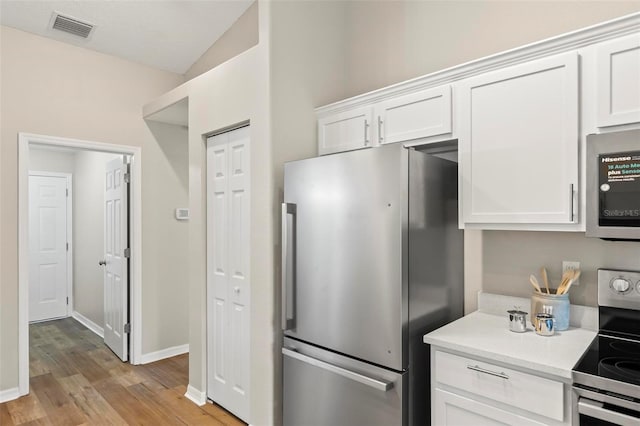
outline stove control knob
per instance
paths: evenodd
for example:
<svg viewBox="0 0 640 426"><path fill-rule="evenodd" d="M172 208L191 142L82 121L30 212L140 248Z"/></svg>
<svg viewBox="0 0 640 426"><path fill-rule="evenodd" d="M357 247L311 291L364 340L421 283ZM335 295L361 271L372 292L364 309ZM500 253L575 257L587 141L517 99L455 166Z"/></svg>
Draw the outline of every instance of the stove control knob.
<svg viewBox="0 0 640 426"><path fill-rule="evenodd" d="M632 288L631 283L627 279L621 278L620 277L612 280L610 284L612 290L619 294L623 294L627 292Z"/></svg>

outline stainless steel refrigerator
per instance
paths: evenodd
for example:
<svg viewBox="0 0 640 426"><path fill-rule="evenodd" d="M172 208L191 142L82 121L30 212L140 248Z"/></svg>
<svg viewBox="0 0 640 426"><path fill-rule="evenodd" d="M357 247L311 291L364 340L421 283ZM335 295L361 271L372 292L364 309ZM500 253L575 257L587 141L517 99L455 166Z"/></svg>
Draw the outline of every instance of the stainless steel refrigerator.
<svg viewBox="0 0 640 426"><path fill-rule="evenodd" d="M285 163L285 184L282 223L283 422L285 426L425 425L429 423L429 347L421 341L424 334L462 315L463 303L463 240L457 219L457 163L396 144Z"/></svg>

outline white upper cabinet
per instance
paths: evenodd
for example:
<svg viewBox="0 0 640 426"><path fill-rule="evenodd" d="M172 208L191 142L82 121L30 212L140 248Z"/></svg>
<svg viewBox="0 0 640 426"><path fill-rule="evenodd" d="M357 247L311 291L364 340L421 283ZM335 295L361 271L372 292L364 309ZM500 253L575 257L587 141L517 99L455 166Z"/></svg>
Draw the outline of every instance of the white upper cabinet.
<svg viewBox="0 0 640 426"><path fill-rule="evenodd" d="M321 155L344 151L347 151L371 146L372 137L371 128L373 113L373 107L367 106L320 118L318 121L318 134L319 154Z"/></svg>
<svg viewBox="0 0 640 426"><path fill-rule="evenodd" d="M598 105L597 122L598 127L605 127L640 122L640 33L614 40L598 47L597 54L597 101Z"/></svg>
<svg viewBox="0 0 640 426"><path fill-rule="evenodd" d="M462 185L462 215L464 224L572 224L576 222L579 158L578 87L579 73L577 52L570 52L486 73L461 81L456 89L459 94L458 127Z"/></svg>
<svg viewBox="0 0 640 426"><path fill-rule="evenodd" d="M375 109L378 140L380 144L400 142L450 133L452 132L452 118L451 85L446 85L440 87L424 90L377 103Z"/></svg>

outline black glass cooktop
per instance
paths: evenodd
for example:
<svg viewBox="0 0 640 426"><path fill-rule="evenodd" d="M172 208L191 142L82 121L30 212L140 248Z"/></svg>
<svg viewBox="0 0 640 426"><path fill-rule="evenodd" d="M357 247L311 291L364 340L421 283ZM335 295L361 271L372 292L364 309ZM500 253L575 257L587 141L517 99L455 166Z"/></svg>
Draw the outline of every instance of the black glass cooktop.
<svg viewBox="0 0 640 426"><path fill-rule="evenodd" d="M640 386L640 342L606 336L601 334L596 337L574 369L574 371Z"/></svg>

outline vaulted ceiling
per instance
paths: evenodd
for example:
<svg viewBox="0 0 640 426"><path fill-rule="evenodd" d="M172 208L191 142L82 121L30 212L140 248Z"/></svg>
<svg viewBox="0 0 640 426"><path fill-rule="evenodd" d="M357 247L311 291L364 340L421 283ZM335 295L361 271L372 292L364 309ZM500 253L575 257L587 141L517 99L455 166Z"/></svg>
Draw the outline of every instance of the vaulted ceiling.
<svg viewBox="0 0 640 426"><path fill-rule="evenodd" d="M72 1L41 0L0 0L0 24L144 64L160 69L184 74L191 66L244 12L252 4L253 0L79 0ZM52 28L53 17L55 12L95 26L87 39Z"/></svg>

